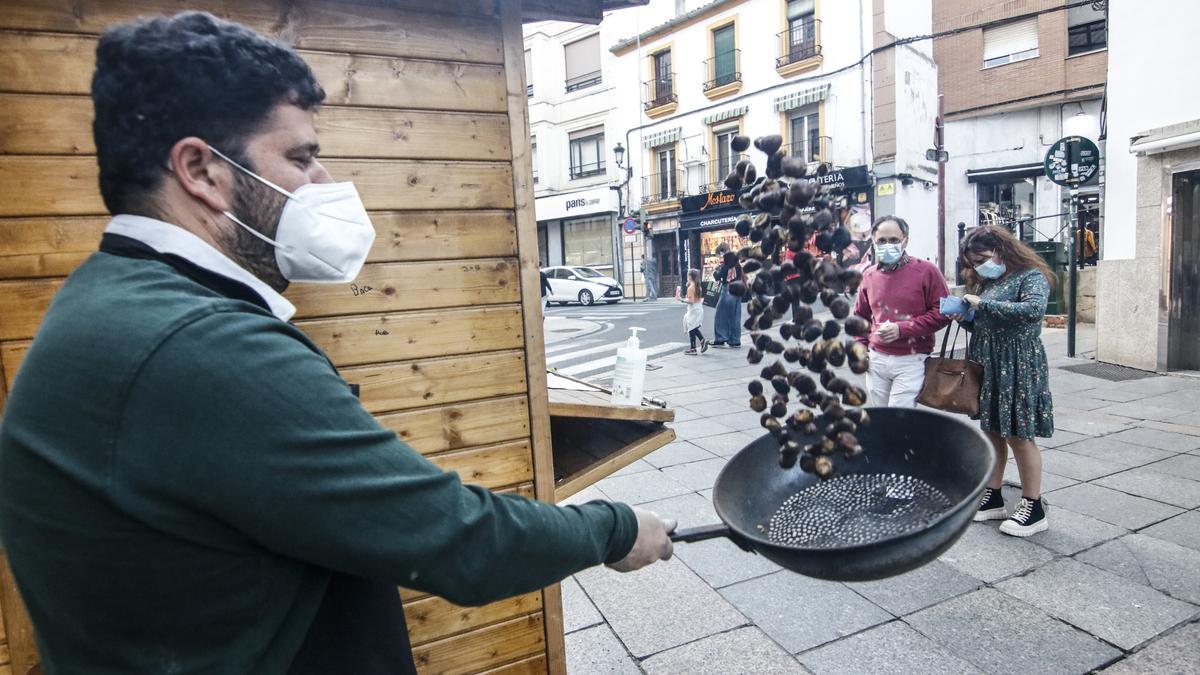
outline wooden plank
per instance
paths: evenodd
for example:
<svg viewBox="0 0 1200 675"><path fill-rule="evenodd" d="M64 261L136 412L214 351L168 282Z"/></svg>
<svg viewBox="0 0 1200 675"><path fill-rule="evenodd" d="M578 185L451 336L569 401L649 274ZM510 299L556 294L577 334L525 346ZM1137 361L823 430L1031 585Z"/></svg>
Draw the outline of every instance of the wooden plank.
<svg viewBox="0 0 1200 675"><path fill-rule="evenodd" d="M362 160L333 159L323 162L337 180L354 181L368 209L391 210L442 208L505 208L512 206L512 193L503 187L512 179L510 166L500 163ZM107 213L99 192L97 165L93 157L54 157L0 156L0 184L5 185L7 198L0 201L0 216L97 215Z"/></svg>
<svg viewBox="0 0 1200 675"><path fill-rule="evenodd" d="M413 656L419 673L431 675L454 675L474 673L534 654L543 649L545 644L542 612L537 612L524 617L517 618L462 635L424 644L413 649Z"/></svg>
<svg viewBox="0 0 1200 675"><path fill-rule="evenodd" d="M616 405L606 402L606 396L589 392L567 392L551 389L549 393L549 414L553 416L574 417L583 417L603 419L667 422L674 421L675 413L673 409L650 406L636 406Z"/></svg>
<svg viewBox="0 0 1200 675"><path fill-rule="evenodd" d="M0 340L12 340L33 337L53 296L62 285L64 279L36 279L17 281L0 281Z"/></svg>
<svg viewBox="0 0 1200 675"><path fill-rule="evenodd" d="M376 230L376 238L368 260L372 262L418 260L427 260L430 251L437 251L439 256L447 258L512 257L516 255L515 219L511 211L421 211L399 212L371 212L372 221Z"/></svg>
<svg viewBox="0 0 1200 675"><path fill-rule="evenodd" d="M504 90L512 148L512 190L521 272L522 310L529 389L529 406L537 498L555 502L555 483L549 419L543 325L544 318L541 308L541 282L534 195L524 62L524 43L520 3L503 1L500 5L502 40L504 55ZM549 672L559 675L566 673L565 644L560 590L557 585L544 590L544 646Z"/></svg>
<svg viewBox="0 0 1200 675"><path fill-rule="evenodd" d="M543 603L539 591L518 596L480 607L463 607L436 596L431 596L405 604L405 614L411 643L416 646L531 613L539 610Z"/></svg>
<svg viewBox="0 0 1200 675"><path fill-rule="evenodd" d="M659 432L634 443L602 460L597 462L586 469L557 483L555 501L561 501L632 463L657 449L661 448L675 439L674 429L664 428Z"/></svg>
<svg viewBox="0 0 1200 675"><path fill-rule="evenodd" d="M515 485L532 480L533 472L530 446L527 439L515 442L481 448L457 451L432 456L428 458L444 470L457 472L464 483L476 485L491 489Z"/></svg>
<svg viewBox="0 0 1200 675"><path fill-rule="evenodd" d="M378 416L378 421L384 426L396 432L400 439L425 455L457 449L527 438L529 433L527 402L525 396L511 396L466 403L439 406L401 413ZM500 485L512 484L519 481L511 481Z"/></svg>
<svg viewBox="0 0 1200 675"><path fill-rule="evenodd" d="M369 412L378 413L516 394L524 394L526 390L523 351L508 351L465 356L341 369L341 375L346 381L360 386L360 401Z"/></svg>
<svg viewBox="0 0 1200 675"><path fill-rule="evenodd" d="M269 0L188 0L184 9L206 11L225 19L239 22L265 34L287 40L297 33L346 38L362 32L362 42L390 50L382 53L407 53L394 50L425 50L452 58L454 54L471 53L482 47L456 49L422 42L415 30L440 31L438 37L463 39L472 37L472 44L489 45L481 36L460 36L446 31L444 25L461 26L463 32L487 26L481 22L496 12L491 0L442 0L435 5L404 0L338 2L331 8L320 2L273 2ZM171 5L160 0L77 0L49 3L44 0L7 0L0 8L0 27L31 30L97 34L112 24L172 12ZM421 22L404 31L388 24L393 21ZM486 49L495 63L499 61L499 46L494 44ZM386 45L388 40L418 42L414 45ZM430 12L463 15L459 17L429 16Z"/></svg>
<svg viewBox="0 0 1200 675"><path fill-rule="evenodd" d="M535 498L533 482L500 490L493 490L498 494L510 494L520 496L529 499Z"/></svg>
<svg viewBox="0 0 1200 675"><path fill-rule="evenodd" d="M519 302L519 292L516 259L485 259L478 260L389 263L378 263L365 265L353 284L296 284L290 287L286 295L297 307L297 316L301 318L450 307L477 306ZM434 256L442 252L428 251Z"/></svg>
<svg viewBox="0 0 1200 675"><path fill-rule="evenodd" d="M486 671L480 675L544 675L548 672L547 665L547 660L545 654L541 654Z"/></svg>
<svg viewBox="0 0 1200 675"><path fill-rule="evenodd" d="M521 348L523 337L519 308L514 306L493 307L406 313L332 319L307 320L297 323L325 352L338 367L381 363L393 361Z"/></svg>
<svg viewBox="0 0 1200 675"><path fill-rule="evenodd" d="M504 115L481 113L457 113L329 106L320 108L316 122L324 157L465 160L503 160L510 156L508 122ZM0 154L75 155L95 153L92 131L93 107L91 98L81 95L0 94Z"/></svg>
<svg viewBox="0 0 1200 675"><path fill-rule="evenodd" d="M502 69L495 65L418 60L300 51L327 93L326 104L410 109L479 112L503 112L505 108ZM94 54L97 40L92 36L31 34L0 32L0 92L88 95L95 65Z"/></svg>
<svg viewBox="0 0 1200 675"><path fill-rule="evenodd" d="M26 673L39 662L33 627L24 603L20 596L5 554L0 549L0 609L3 613L9 654L13 670L18 673Z"/></svg>
<svg viewBox="0 0 1200 675"><path fill-rule="evenodd" d="M19 366L31 344L31 340L13 341L0 342L0 366L5 374L6 390L11 390L14 379L18 371Z"/></svg>

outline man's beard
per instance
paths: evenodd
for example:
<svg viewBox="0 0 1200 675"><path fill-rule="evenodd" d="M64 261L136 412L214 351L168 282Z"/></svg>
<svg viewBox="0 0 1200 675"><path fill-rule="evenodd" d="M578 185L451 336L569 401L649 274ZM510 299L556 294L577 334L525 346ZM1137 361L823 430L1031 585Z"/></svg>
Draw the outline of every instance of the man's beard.
<svg viewBox="0 0 1200 675"><path fill-rule="evenodd" d="M287 197L259 183L253 178L237 172L234 176L233 214L248 226L269 238L275 239L281 214L287 202ZM283 292L290 283L281 273L275 255L275 247L250 233L235 223L230 234L222 241L233 260L278 292Z"/></svg>

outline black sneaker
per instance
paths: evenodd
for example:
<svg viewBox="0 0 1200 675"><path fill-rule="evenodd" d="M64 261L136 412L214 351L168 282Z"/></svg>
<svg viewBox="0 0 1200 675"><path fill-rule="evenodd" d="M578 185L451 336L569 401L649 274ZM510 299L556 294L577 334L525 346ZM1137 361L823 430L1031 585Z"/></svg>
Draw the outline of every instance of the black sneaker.
<svg viewBox="0 0 1200 675"><path fill-rule="evenodd" d="M972 519L977 522L1006 519L1007 515L1001 491L1002 490L986 487L982 495L979 509Z"/></svg>
<svg viewBox="0 0 1200 675"><path fill-rule="evenodd" d="M1048 529L1048 521L1042 500L1022 497L1013 513L1000 527L1000 531L1006 534L1019 537L1027 537L1031 535Z"/></svg>
<svg viewBox="0 0 1200 675"><path fill-rule="evenodd" d="M708 351L710 344L708 341L702 338L701 341L700 353L704 353Z"/></svg>

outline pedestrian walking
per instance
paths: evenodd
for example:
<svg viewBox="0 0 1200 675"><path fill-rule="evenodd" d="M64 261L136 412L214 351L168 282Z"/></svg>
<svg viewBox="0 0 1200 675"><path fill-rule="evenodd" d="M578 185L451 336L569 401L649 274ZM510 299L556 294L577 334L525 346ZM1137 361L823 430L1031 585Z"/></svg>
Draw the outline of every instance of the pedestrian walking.
<svg viewBox="0 0 1200 675"><path fill-rule="evenodd" d="M544 271L540 271L541 299L541 305L544 317L547 306L549 294L553 291L549 281L548 276Z"/></svg>
<svg viewBox="0 0 1200 675"><path fill-rule="evenodd" d="M704 337L701 330L703 319L703 295L700 270L690 269L687 274L687 282L686 291L678 300L686 304L684 319L684 328L689 337L690 347L684 354L691 355L706 352L709 347L709 343ZM699 344L699 352L696 350Z"/></svg>
<svg viewBox="0 0 1200 675"><path fill-rule="evenodd" d="M312 70L292 47L206 13L190 12L113 26L99 38L91 85L100 193L112 216L95 252L62 284L8 394L0 437L0 539L35 630L39 655L47 673L416 673L398 584L464 605L481 605L537 590L597 564L628 572L671 555L670 524L640 509L604 500L566 507L464 484L457 473L439 468L369 414L327 355L290 321L296 308L282 295L291 282L347 284L356 278L371 249L376 231L353 183L335 181L319 157L316 114L325 94Z"/></svg>
<svg viewBox="0 0 1200 675"><path fill-rule="evenodd" d="M742 304L739 298L733 295L728 288L731 283L745 279L737 253L726 250L723 255L723 259L714 276L719 286L717 305L715 309L714 334L713 346L740 347L740 339L742 328L741 308Z"/></svg>
<svg viewBox="0 0 1200 675"><path fill-rule="evenodd" d="M875 222L871 230L876 263L865 270L858 293L854 313L872 322L870 335L856 339L867 344L870 351L870 365L867 377L870 404L878 406L913 407L924 382L926 360L933 351L936 333L951 321L939 311L940 299L950 294L945 279L936 266L924 260L912 258L906 251L909 240L909 225L899 216L883 216Z"/></svg>
<svg viewBox="0 0 1200 675"><path fill-rule="evenodd" d="M980 424L995 448L997 463L974 518L978 521L1005 519L999 529L1006 534L1023 537L1048 529L1046 510L1040 495L1042 458L1034 437L1051 437L1054 431L1052 397L1048 379L1048 364L1040 334L1053 278L1050 268L1037 253L1001 226L980 226L966 235L960 246L960 259L969 293L963 298L975 311L973 320L962 323L972 333L968 357L983 364L984 372L980 394ZM1013 450L1021 482L1022 496L1014 511L1007 514L1001 492L1008 447Z"/></svg>

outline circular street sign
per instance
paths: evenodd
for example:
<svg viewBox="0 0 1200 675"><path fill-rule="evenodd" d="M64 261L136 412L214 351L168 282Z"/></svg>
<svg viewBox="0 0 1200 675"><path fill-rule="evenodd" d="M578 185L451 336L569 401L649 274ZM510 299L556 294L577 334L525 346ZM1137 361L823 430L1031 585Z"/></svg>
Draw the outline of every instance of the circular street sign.
<svg viewBox="0 0 1200 675"><path fill-rule="evenodd" d="M1100 152L1095 143L1086 137L1078 136L1067 136L1057 141L1048 149L1044 162L1046 177L1060 186L1074 187L1090 181L1099 172Z"/></svg>
<svg viewBox="0 0 1200 675"><path fill-rule="evenodd" d="M638 229L638 221L632 218L627 218L623 224L623 231L627 234L634 234Z"/></svg>

